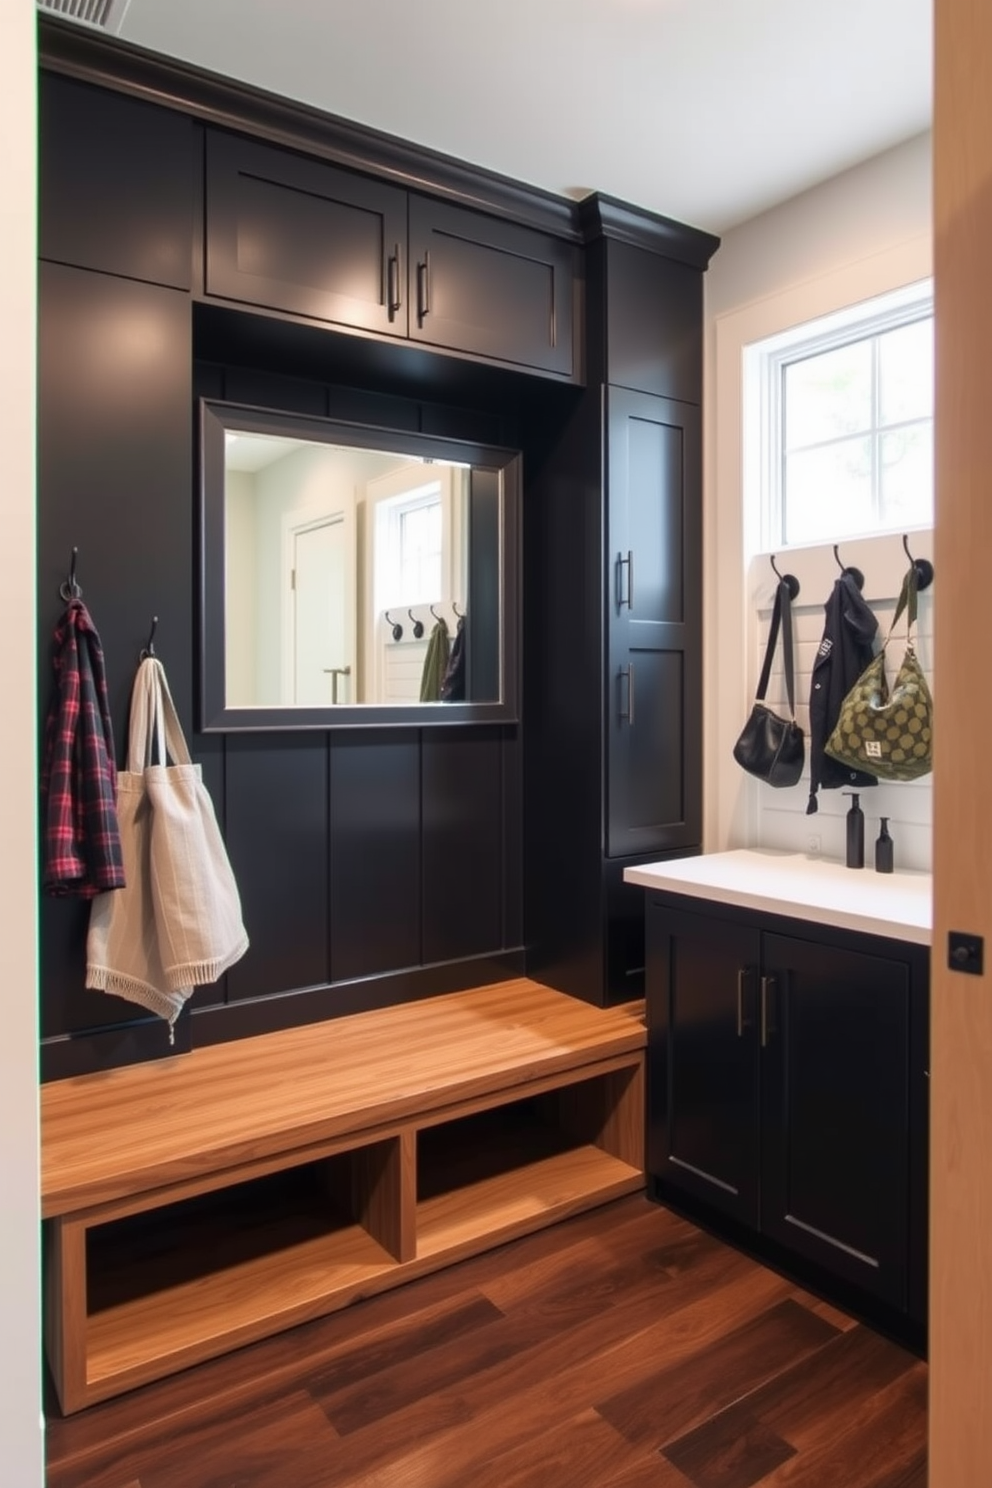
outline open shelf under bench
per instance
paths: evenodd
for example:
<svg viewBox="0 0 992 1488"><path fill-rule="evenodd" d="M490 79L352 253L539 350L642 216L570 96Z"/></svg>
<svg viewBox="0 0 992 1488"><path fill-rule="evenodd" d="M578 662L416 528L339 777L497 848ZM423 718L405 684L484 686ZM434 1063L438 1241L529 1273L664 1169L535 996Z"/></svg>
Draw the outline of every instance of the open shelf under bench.
<svg viewBox="0 0 992 1488"><path fill-rule="evenodd" d="M643 1186L645 1033L640 1003L603 1011L524 979L517 980L193 1052L179 1058L66 1080L42 1090L42 1195L46 1229L46 1344L62 1410L72 1411L336 1308Z"/></svg>

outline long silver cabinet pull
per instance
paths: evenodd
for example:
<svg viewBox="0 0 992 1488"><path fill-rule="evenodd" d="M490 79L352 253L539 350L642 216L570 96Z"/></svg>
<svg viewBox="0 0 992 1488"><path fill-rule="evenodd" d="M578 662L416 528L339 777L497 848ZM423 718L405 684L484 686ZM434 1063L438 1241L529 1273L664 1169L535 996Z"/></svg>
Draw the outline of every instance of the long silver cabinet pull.
<svg viewBox="0 0 992 1488"><path fill-rule="evenodd" d="M632 600L632 553L629 549L625 559L622 553L617 553L616 568L616 604L618 612L625 606L630 607ZM623 581L624 569L626 569L627 582L625 587Z"/></svg>
<svg viewBox="0 0 992 1488"><path fill-rule="evenodd" d="M391 319L400 308L401 304L400 289L400 269L399 246L396 244L388 262L388 312Z"/></svg>
<svg viewBox="0 0 992 1488"><path fill-rule="evenodd" d="M768 1009L769 997L774 993L775 985L775 977L764 975L761 978L761 1005L760 1009L761 1029L761 1036L760 1040L762 1049L768 1046L769 1024Z"/></svg>
<svg viewBox="0 0 992 1488"><path fill-rule="evenodd" d="M424 256L424 260L417 265L418 306L418 317L421 324L430 311L430 254L428 249Z"/></svg>
<svg viewBox="0 0 992 1488"><path fill-rule="evenodd" d="M632 662L627 668L620 668L617 675L618 683L618 720L621 722L625 720L632 726L634 722L634 670ZM626 680L626 709L623 705L623 685Z"/></svg>
<svg viewBox="0 0 992 1488"><path fill-rule="evenodd" d="M634 602L633 559L633 554L632 550L628 550L627 561L627 608L632 610Z"/></svg>

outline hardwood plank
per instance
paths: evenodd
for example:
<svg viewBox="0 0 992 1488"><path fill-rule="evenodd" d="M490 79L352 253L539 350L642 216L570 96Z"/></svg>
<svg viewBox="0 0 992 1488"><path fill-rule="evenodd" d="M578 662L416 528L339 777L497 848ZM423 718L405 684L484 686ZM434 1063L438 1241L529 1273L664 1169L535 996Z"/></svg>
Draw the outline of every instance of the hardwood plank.
<svg viewBox="0 0 992 1488"><path fill-rule="evenodd" d="M665 1455L703 1488L721 1483L719 1464L753 1431L756 1423L794 1446L811 1429L822 1430L825 1422L833 1422L836 1434L842 1434L848 1414L861 1398L876 1392L908 1372L917 1362L905 1351L864 1327L857 1326L837 1334L822 1348L783 1371L757 1389L746 1392L726 1408L664 1447Z"/></svg>
<svg viewBox="0 0 992 1488"><path fill-rule="evenodd" d="M45 1335L46 1349L62 1409L69 1413L84 1404L86 1388L86 1236L84 1226L76 1220L61 1217L50 1222L46 1236L45 1271Z"/></svg>
<svg viewBox="0 0 992 1488"><path fill-rule="evenodd" d="M264 1478L272 1468L283 1473L284 1486L293 1480L286 1472L287 1461L302 1451L326 1460L336 1451L336 1436L332 1426L306 1391L297 1391L253 1411L250 1416L227 1417L196 1424L178 1437L132 1452L121 1466L146 1488L217 1488L235 1482L245 1488ZM48 1488L121 1488L121 1473L116 1467L95 1474L89 1465L78 1473L68 1469L48 1479ZM237 1469L232 1473L232 1457L236 1457Z"/></svg>
<svg viewBox="0 0 992 1488"><path fill-rule="evenodd" d="M769 1310L727 1333L718 1343L636 1382L632 1387L602 1398L598 1407L605 1418L632 1441L660 1447L691 1425L702 1422L734 1399L825 1344L837 1334L834 1327L787 1298Z"/></svg>
<svg viewBox="0 0 992 1488"><path fill-rule="evenodd" d="M738 1413L731 1421L725 1412L700 1430L665 1448L664 1457L680 1470L695 1488L752 1488L776 1468L796 1455L796 1448L770 1430L761 1420Z"/></svg>
<svg viewBox="0 0 992 1488"><path fill-rule="evenodd" d="M914 1474L919 1470L919 1454L926 1449L926 1367L919 1363L884 1389L862 1399L841 1426L836 1420L819 1422L803 1443L797 1457L765 1478L760 1488L823 1488L823 1484L844 1484L846 1488L876 1488L881 1483L899 1483L899 1473Z"/></svg>
<svg viewBox="0 0 992 1488"><path fill-rule="evenodd" d="M503 983L193 1051L182 1059L108 1071L49 1084L42 1089L42 1191L45 1216L76 1209L283 1150L423 1113L429 1102L439 1108L644 1048L645 1031L628 1013L593 1008L520 977Z"/></svg>
<svg viewBox="0 0 992 1488"><path fill-rule="evenodd" d="M553 1427L563 1412L578 1411L595 1402L603 1378L627 1385L658 1369L660 1360L679 1350L694 1351L706 1339L758 1314L782 1298L786 1284L725 1248L680 1288L659 1288L653 1277L632 1288L622 1302L565 1328L559 1313L494 1324L486 1344L493 1356L507 1339L512 1345L501 1362L462 1354L457 1367L445 1360L437 1361L438 1388L427 1394L422 1376L381 1376L373 1383L379 1412L387 1398L391 1414L380 1414L371 1429L356 1431L343 1439L332 1476L314 1479L312 1488L350 1483L353 1476L381 1467L385 1472L398 1459L419 1462L434 1488L465 1488L480 1454L509 1449ZM349 1412L358 1406L353 1398L345 1403ZM410 1442L425 1443L411 1454ZM311 1488L307 1478L298 1487Z"/></svg>

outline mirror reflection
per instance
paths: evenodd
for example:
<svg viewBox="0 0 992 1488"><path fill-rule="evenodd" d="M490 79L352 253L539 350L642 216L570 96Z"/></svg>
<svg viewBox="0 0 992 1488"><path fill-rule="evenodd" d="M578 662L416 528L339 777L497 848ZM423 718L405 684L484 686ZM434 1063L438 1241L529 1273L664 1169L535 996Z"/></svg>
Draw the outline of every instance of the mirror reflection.
<svg viewBox="0 0 992 1488"><path fill-rule="evenodd" d="M468 613L467 564L468 468L449 462L228 430L225 437L225 610L227 703L236 707L463 701L466 695L464 632Z"/></svg>
<svg viewBox="0 0 992 1488"><path fill-rule="evenodd" d="M204 727L277 726L285 713L290 724L340 721L352 709L377 710L375 721L392 721L388 711L457 710L461 704L500 706L504 701L504 476L516 457L503 451L503 466L479 463L477 447L272 412L203 404L204 598Z"/></svg>

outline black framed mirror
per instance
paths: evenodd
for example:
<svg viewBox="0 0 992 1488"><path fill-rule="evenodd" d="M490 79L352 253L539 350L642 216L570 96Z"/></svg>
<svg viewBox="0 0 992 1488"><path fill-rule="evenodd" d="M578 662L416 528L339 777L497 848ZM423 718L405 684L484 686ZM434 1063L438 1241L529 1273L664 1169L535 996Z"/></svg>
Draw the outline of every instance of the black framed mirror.
<svg viewBox="0 0 992 1488"><path fill-rule="evenodd" d="M518 721L518 596L521 459L519 452L419 434L203 399L200 404L200 726L205 732Z"/></svg>

